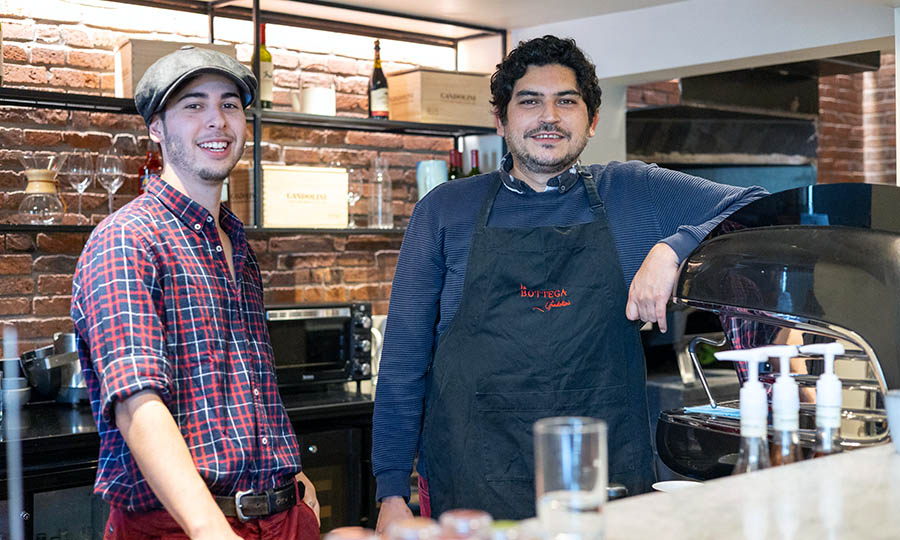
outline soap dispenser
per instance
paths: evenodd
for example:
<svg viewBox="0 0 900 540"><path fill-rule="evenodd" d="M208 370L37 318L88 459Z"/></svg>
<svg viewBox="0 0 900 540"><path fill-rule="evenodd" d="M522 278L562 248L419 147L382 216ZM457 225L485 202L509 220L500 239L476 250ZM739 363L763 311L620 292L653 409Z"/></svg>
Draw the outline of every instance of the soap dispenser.
<svg viewBox="0 0 900 540"><path fill-rule="evenodd" d="M820 376L816 384L816 430L814 458L840 452L840 432L842 401L842 386L840 380L834 372L834 356L844 354L844 348L842 344L835 342L829 343L805 345L800 347L799 351L804 354L813 354L825 356L825 370Z"/></svg>
<svg viewBox="0 0 900 540"><path fill-rule="evenodd" d="M741 438L740 449L736 465L732 474L740 474L770 467L767 437L768 404L766 390L758 379L759 364L769 360L765 352L758 349L744 349L717 352L715 356L719 360L740 361L747 362L749 369L749 377L740 390L740 424Z"/></svg>
<svg viewBox="0 0 900 540"><path fill-rule="evenodd" d="M795 380L791 377L790 366L790 358L798 355L798 348L793 345L776 345L759 348L769 357L779 357L780 375L772 387L773 433L773 438L770 447L770 460L772 466L783 465L800 461L803 459L799 441L799 388Z"/></svg>

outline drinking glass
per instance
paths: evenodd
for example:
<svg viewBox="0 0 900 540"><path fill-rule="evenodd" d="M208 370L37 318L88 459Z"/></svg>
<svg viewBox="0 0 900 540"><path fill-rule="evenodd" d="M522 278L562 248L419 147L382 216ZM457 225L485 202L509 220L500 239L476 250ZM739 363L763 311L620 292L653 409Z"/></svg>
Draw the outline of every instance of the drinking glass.
<svg viewBox="0 0 900 540"><path fill-rule="evenodd" d="M99 156L97 164L96 173L98 182L108 191L109 214L113 214L113 194L120 188L124 181L124 166L120 156L110 154Z"/></svg>
<svg viewBox="0 0 900 540"><path fill-rule="evenodd" d="M361 199L364 193L366 170L354 167L348 169L348 216L349 214L348 228L357 228L356 216L354 216L355 206Z"/></svg>
<svg viewBox="0 0 900 540"><path fill-rule="evenodd" d="M383 156L377 156L374 160L374 167L371 178L371 189L368 207L368 228L393 228L392 185L388 162Z"/></svg>
<svg viewBox="0 0 900 540"><path fill-rule="evenodd" d="M82 212L82 195L90 184L93 177L94 172L92 160L90 154L86 152L77 152L69 155L65 161L59 174L63 176L71 186L77 193L77 212L80 216Z"/></svg>
<svg viewBox="0 0 900 540"><path fill-rule="evenodd" d="M604 536L605 524L602 509L607 497L607 426L603 420L585 417L552 417L538 420L534 425L535 467L537 514L547 538L554 540L601 540Z"/></svg>

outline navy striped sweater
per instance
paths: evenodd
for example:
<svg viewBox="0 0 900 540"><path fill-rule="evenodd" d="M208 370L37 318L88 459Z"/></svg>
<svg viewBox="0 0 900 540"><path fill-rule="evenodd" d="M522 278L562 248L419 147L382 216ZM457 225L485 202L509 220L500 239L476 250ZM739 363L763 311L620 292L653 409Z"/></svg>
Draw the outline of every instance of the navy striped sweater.
<svg viewBox="0 0 900 540"><path fill-rule="evenodd" d="M477 214L488 192L491 181L490 173L441 184L426 195L415 207L401 247L393 283L375 401L372 456L378 499L397 495L409 498L409 479L419 444L423 412L424 380L436 340L448 326L460 303L471 239ZM648 251L661 240L671 246L683 260L714 226L735 210L767 193L761 187L737 188L636 161L589 166L604 204L628 288ZM547 183L557 188L538 193L501 171L504 185L498 192L487 226L512 227L568 226L593 220L583 182L570 170ZM420 455L418 471L427 478L427 457Z"/></svg>

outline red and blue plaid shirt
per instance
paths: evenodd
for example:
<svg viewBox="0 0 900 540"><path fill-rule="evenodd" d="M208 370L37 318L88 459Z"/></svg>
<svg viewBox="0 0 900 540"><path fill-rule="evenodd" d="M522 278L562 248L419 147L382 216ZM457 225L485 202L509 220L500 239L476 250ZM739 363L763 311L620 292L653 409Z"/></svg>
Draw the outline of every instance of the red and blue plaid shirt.
<svg viewBox="0 0 900 540"><path fill-rule="evenodd" d="M724 316L721 318L724 331L732 349L747 349L764 346L771 345L779 329L773 325L733 316ZM741 385L749 378L749 369L746 362L733 362ZM759 373L766 373L771 371L770 363L760 364Z"/></svg>
<svg viewBox="0 0 900 540"><path fill-rule="evenodd" d="M143 477L115 423L114 404L142 390L152 389L160 395L181 430L197 469L214 495L230 495L242 490L260 491L282 485L301 470L298 443L277 390L272 351L266 325L260 271L240 221L223 206L219 222L233 244L236 281L232 282L213 218L207 210L156 176L149 181L145 192L96 227L80 256L73 283L72 312L80 356L101 441L95 491L115 507L137 512L163 507Z"/></svg>

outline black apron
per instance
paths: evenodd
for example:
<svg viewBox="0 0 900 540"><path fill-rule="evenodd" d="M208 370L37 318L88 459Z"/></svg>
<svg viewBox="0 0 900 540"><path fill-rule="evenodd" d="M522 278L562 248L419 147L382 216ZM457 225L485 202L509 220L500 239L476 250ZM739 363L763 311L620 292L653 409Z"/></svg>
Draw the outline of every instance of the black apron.
<svg viewBox="0 0 900 540"><path fill-rule="evenodd" d="M535 515L533 423L542 417L577 415L603 418L608 424L609 480L626 485L630 494L646 492L654 480L647 402L644 358L637 324L624 317L627 297L623 272L595 182L584 168L580 171L595 218L594 222L566 227L500 228L485 226L501 182L499 171L492 174L492 185L478 216L473 234L460 307L445 332L440 336L426 380L426 401L422 435L433 517L451 508L474 508L488 511L497 519L522 519Z"/></svg>

